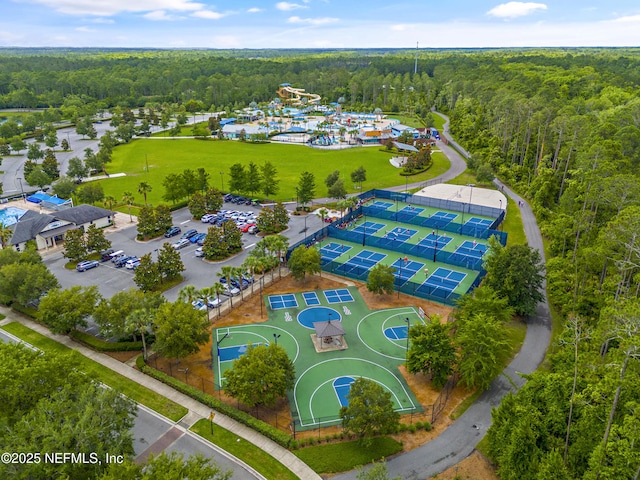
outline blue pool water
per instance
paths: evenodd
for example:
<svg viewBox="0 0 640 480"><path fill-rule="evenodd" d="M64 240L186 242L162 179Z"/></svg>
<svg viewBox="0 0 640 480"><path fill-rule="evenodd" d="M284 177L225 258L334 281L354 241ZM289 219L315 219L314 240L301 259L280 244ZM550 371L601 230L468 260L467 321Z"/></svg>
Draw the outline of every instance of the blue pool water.
<svg viewBox="0 0 640 480"><path fill-rule="evenodd" d="M6 227L13 225L18 222L19 218L21 218L27 211L16 207L8 207L0 210L0 224Z"/></svg>

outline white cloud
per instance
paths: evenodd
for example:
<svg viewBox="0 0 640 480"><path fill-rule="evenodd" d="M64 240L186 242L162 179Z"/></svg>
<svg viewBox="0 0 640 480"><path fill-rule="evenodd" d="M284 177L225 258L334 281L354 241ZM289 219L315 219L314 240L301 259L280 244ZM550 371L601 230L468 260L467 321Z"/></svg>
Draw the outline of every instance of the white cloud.
<svg viewBox="0 0 640 480"><path fill-rule="evenodd" d="M208 10L200 10L191 14L192 17L195 17L205 19L218 20L224 17L226 15L221 13Z"/></svg>
<svg viewBox="0 0 640 480"><path fill-rule="evenodd" d="M288 19L288 23L293 23L315 25L324 25L337 22L340 20L337 18L330 17L310 18L302 18L297 16L293 16Z"/></svg>
<svg viewBox="0 0 640 480"><path fill-rule="evenodd" d="M97 32L95 31L97 30L82 26L81 27L77 27L75 30L79 32L84 32L88 33L93 32Z"/></svg>
<svg viewBox="0 0 640 480"><path fill-rule="evenodd" d="M57 11L68 14L75 15L109 16L127 12L137 13L144 12L169 11L193 11L200 10L206 6L201 3L197 3L190 0L79 0L32 0L33 2L47 6Z"/></svg>
<svg viewBox="0 0 640 480"><path fill-rule="evenodd" d="M143 15L147 20L158 21L172 21L178 19L175 16L168 14L163 10L157 10Z"/></svg>
<svg viewBox="0 0 640 480"><path fill-rule="evenodd" d="M611 21L617 22L624 23L640 23L640 15L632 15L630 16L625 16L616 18Z"/></svg>
<svg viewBox="0 0 640 480"><path fill-rule="evenodd" d="M257 7L252 7L247 10L247 13L259 13L265 10Z"/></svg>
<svg viewBox="0 0 640 480"><path fill-rule="evenodd" d="M101 17L99 17L88 21L93 23L102 24L113 24L114 22L113 20Z"/></svg>
<svg viewBox="0 0 640 480"><path fill-rule="evenodd" d="M395 24L397 25L392 25L391 28L392 31L404 31L407 27L406 25L402 24Z"/></svg>
<svg viewBox="0 0 640 480"><path fill-rule="evenodd" d="M493 16L503 18L514 18L528 15L539 10L547 10L547 4L528 2L509 2L507 3L501 4L488 11L487 14Z"/></svg>
<svg viewBox="0 0 640 480"><path fill-rule="evenodd" d="M275 5L277 9L283 11L290 11L298 9L309 8L306 6L294 3L286 2L279 2Z"/></svg>

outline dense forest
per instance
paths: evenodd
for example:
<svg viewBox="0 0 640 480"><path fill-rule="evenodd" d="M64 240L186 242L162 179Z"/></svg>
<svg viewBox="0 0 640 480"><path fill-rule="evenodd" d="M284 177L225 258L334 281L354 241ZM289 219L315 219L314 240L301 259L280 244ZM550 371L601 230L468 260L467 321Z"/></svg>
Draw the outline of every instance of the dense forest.
<svg viewBox="0 0 640 480"><path fill-rule="evenodd" d="M494 423L489 432L489 449L504 479L640 478L640 178L640 49L508 50L420 51L417 70L414 74L414 51L194 51L0 50L0 108L47 108L50 117L74 118L112 108L183 108L187 105L226 111L272 100L279 83L288 82L357 111L410 112L424 119L433 107L451 116L451 133L473 154L468 166L473 170L487 166L531 202L547 244L547 290L561 329L546 367L533 375L520 393L508 396L494 414Z"/></svg>

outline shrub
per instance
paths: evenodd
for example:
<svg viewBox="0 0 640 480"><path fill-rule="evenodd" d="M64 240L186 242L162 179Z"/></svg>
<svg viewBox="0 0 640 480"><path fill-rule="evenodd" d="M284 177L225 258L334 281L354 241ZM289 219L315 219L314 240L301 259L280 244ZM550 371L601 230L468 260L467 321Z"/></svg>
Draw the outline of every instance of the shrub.
<svg viewBox="0 0 640 480"><path fill-rule="evenodd" d="M415 424L411 424L408 429L409 429L410 433L416 433L417 429L416 425Z"/></svg>
<svg viewBox="0 0 640 480"><path fill-rule="evenodd" d="M141 341L135 342L108 342L86 333L76 330L72 330L69 334L70 337L83 344L98 351L110 352L125 351L140 351L143 347Z"/></svg>
<svg viewBox="0 0 640 480"><path fill-rule="evenodd" d="M37 309L23 306L17 303L12 303L11 307L13 310L23 314L33 319L37 319Z"/></svg>

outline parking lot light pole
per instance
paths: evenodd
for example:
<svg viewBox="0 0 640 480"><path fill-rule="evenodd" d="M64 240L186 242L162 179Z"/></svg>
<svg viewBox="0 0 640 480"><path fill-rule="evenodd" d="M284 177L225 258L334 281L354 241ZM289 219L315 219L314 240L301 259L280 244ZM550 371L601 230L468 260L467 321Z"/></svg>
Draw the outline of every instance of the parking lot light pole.
<svg viewBox="0 0 640 480"><path fill-rule="evenodd" d="M25 196L23 188L22 179L21 177L17 177L17 181L18 180L20 184L21 194L23 200L26 204L26 202Z"/></svg>

